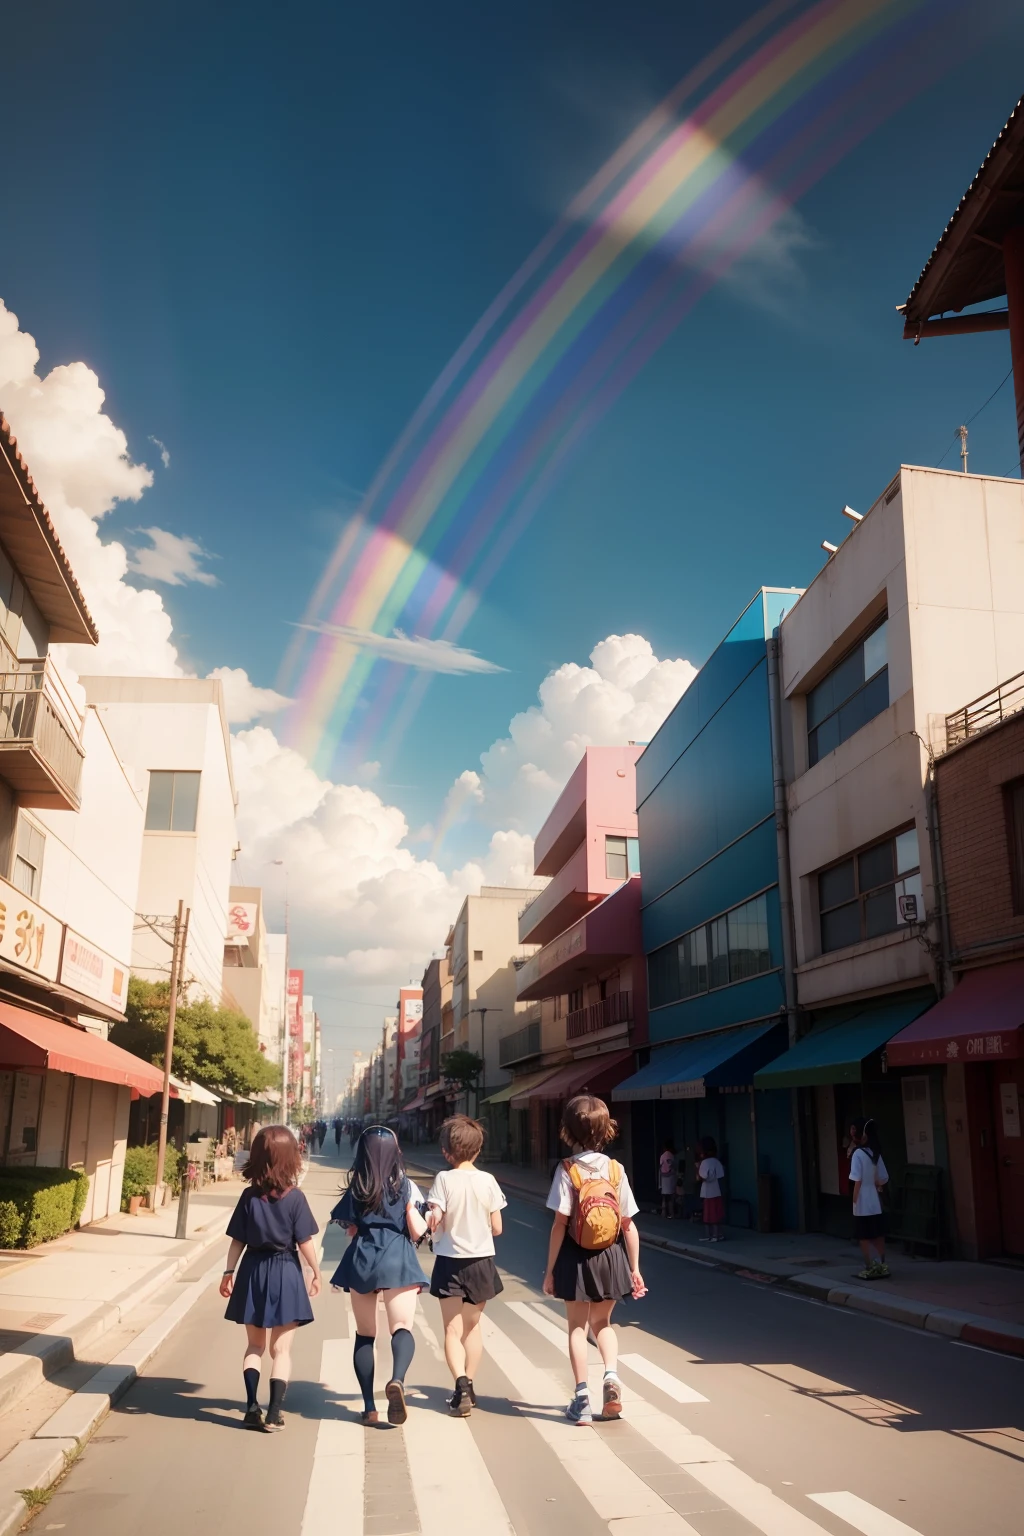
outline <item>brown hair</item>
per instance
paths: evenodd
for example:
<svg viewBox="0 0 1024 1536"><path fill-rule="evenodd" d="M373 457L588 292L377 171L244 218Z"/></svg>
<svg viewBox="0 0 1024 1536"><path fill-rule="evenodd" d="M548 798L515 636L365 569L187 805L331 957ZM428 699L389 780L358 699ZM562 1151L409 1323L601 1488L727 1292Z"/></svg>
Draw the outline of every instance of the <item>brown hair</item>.
<svg viewBox="0 0 1024 1536"><path fill-rule="evenodd" d="M440 1131L440 1143L442 1151L456 1163L474 1160L479 1154L483 1147L485 1135L484 1127L480 1122L465 1115L456 1115L447 1119L442 1125Z"/></svg>
<svg viewBox="0 0 1024 1536"><path fill-rule="evenodd" d="M296 1184L301 1167L301 1153L298 1143L290 1130L285 1125L271 1125L260 1130L253 1139L248 1158L242 1170L242 1176L260 1193L284 1193Z"/></svg>
<svg viewBox="0 0 1024 1536"><path fill-rule="evenodd" d="M583 1151L601 1151L616 1139L619 1127L612 1117L605 1102L598 1097L584 1092L569 1100L563 1107L560 1136L567 1146Z"/></svg>

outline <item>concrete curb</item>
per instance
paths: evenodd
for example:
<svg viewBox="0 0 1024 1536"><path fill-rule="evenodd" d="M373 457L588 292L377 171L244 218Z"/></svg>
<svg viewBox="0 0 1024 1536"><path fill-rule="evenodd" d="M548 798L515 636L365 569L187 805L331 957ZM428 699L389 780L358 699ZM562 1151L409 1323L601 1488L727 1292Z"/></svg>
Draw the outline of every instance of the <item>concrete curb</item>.
<svg viewBox="0 0 1024 1536"><path fill-rule="evenodd" d="M0 1536L13 1536L25 1522L31 1507L23 1496L22 1490L46 1490L58 1481L113 1406L124 1395L201 1296L220 1276L220 1269L215 1265L196 1281L189 1283L157 1320L139 1334L114 1359L103 1366L42 1425L33 1438L18 1445L0 1463ZM209 1241L217 1241L217 1233Z"/></svg>
<svg viewBox="0 0 1024 1536"><path fill-rule="evenodd" d="M777 1284L780 1288L806 1295L827 1304L841 1306L889 1321L894 1321L997 1352L1024 1358L1024 1325L1008 1323L1000 1325L980 1316L873 1289L866 1284L838 1282L834 1277L795 1272L776 1261L757 1261L756 1266L747 1259L723 1253L719 1245L694 1245L644 1233L644 1244L706 1266ZM545 1198L530 1187L517 1184L505 1177L502 1185L524 1202L544 1209ZM408 1162L416 1167L415 1152L411 1152Z"/></svg>

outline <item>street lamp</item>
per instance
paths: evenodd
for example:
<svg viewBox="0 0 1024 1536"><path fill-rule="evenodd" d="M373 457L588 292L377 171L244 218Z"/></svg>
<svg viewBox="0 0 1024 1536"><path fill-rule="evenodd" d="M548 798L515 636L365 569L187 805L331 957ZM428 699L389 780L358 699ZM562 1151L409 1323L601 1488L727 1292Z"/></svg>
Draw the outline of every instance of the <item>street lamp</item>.
<svg viewBox="0 0 1024 1536"><path fill-rule="evenodd" d="M471 1014L475 1013L481 1016L481 1057L483 1061L484 1088L486 1089L486 1044L485 1029L486 1017L489 1012L503 1012L502 1008L487 1005L470 1009ZM477 1100L476 1111L479 1116L480 1102L480 1090L478 1085L476 1094Z"/></svg>
<svg viewBox="0 0 1024 1536"><path fill-rule="evenodd" d="M282 1117L284 1125L288 1123L288 1075L289 1059L288 977L290 953L289 871L284 859L273 859L268 863L283 870L285 899L284 906L285 934L285 946L284 987L281 1002L281 1017Z"/></svg>

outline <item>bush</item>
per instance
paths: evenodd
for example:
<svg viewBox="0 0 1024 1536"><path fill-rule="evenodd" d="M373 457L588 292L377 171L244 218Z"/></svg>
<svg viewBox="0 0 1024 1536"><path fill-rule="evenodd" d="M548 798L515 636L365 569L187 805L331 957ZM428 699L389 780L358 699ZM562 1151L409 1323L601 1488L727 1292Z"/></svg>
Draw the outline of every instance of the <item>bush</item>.
<svg viewBox="0 0 1024 1536"><path fill-rule="evenodd" d="M83 1209L89 1186L88 1176L80 1171L61 1168L25 1168L0 1170L0 1243L6 1247L27 1248L55 1238L72 1229Z"/></svg>
<svg viewBox="0 0 1024 1536"><path fill-rule="evenodd" d="M121 1208L127 1211L129 1198L135 1195L145 1195L156 1180L157 1146L155 1142L147 1145L128 1148L125 1160ZM167 1144L165 1162L165 1179L174 1195L180 1194L183 1171L187 1162L187 1153L181 1152L171 1143Z"/></svg>

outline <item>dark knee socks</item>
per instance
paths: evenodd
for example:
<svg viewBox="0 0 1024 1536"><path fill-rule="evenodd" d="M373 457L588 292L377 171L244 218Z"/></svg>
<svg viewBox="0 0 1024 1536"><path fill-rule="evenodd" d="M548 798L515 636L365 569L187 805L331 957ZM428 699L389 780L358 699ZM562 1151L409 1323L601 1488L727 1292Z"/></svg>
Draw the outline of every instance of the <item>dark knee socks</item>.
<svg viewBox="0 0 1024 1536"><path fill-rule="evenodd" d="M371 1412L374 1408L373 1383L374 1369L374 1338L370 1336L361 1336L356 1334L353 1353L353 1364L358 1383L363 1395L365 1409Z"/></svg>
<svg viewBox="0 0 1024 1536"><path fill-rule="evenodd" d="M243 1370L243 1377L245 1385L247 1398L247 1408L252 1408L258 1406L258 1395L260 1380L260 1371L255 1368L248 1368Z"/></svg>
<svg viewBox="0 0 1024 1536"><path fill-rule="evenodd" d="M284 1399L287 1387L287 1382L279 1378L271 1377L270 1382L270 1397L268 1414L273 1414L280 1409Z"/></svg>
<svg viewBox="0 0 1024 1536"><path fill-rule="evenodd" d="M400 1328L392 1334L391 1339L393 1362L392 1379L399 1382L404 1382L405 1376L414 1355L415 1347L412 1333L408 1329Z"/></svg>

